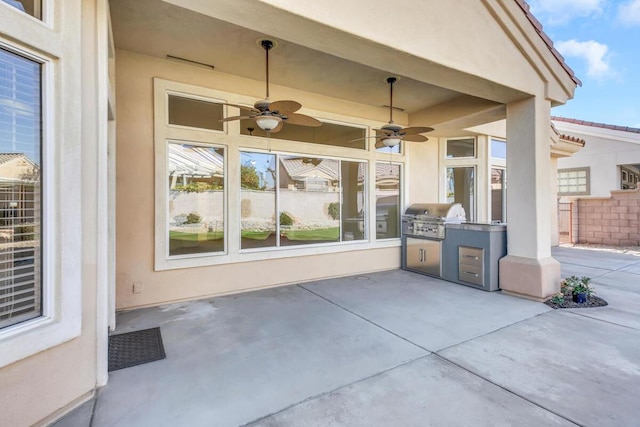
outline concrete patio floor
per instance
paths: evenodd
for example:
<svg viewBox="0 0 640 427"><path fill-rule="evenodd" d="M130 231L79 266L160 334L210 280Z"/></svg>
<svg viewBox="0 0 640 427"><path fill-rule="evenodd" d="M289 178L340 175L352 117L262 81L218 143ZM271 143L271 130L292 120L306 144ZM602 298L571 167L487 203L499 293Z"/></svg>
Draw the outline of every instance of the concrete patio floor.
<svg viewBox="0 0 640 427"><path fill-rule="evenodd" d="M400 270L318 282L119 313L117 333L161 326L167 359L110 373L109 383L95 398L53 425L57 427L156 426L316 426L337 425L360 426L534 426L559 425L610 426L640 426L640 256L566 248L554 248L553 254L562 264L563 277L573 274L590 276L598 294L609 302L609 307L553 311L543 304L505 295L499 292L489 293Z"/></svg>

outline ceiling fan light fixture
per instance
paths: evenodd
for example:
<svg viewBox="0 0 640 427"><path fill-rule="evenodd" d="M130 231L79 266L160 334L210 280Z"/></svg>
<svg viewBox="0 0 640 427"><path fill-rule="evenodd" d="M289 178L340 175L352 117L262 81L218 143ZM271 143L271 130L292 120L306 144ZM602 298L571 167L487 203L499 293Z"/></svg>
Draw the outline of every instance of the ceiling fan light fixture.
<svg viewBox="0 0 640 427"><path fill-rule="evenodd" d="M398 145L401 141L401 138L399 137L394 137L396 136L382 139L382 143L387 147L394 147Z"/></svg>
<svg viewBox="0 0 640 427"><path fill-rule="evenodd" d="M280 117L266 115L268 116L259 116L255 118L256 123L262 130L266 131L270 131L276 128L280 123L282 121Z"/></svg>

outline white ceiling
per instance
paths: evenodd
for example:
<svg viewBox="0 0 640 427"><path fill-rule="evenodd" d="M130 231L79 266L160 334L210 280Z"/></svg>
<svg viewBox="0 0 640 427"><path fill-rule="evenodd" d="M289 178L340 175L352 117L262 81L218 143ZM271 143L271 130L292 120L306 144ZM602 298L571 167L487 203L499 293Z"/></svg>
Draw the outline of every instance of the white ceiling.
<svg viewBox="0 0 640 427"><path fill-rule="evenodd" d="M265 79L264 51L256 44L258 40L269 36L156 0L110 0L115 47L161 58L171 55L216 66L214 70L260 81ZM374 106L389 105L388 85L384 81L390 73L310 49L285 40L275 40L279 44L270 54L270 81L274 84ZM457 92L433 86L404 77L394 87L394 105L410 113L430 107L460 96Z"/></svg>

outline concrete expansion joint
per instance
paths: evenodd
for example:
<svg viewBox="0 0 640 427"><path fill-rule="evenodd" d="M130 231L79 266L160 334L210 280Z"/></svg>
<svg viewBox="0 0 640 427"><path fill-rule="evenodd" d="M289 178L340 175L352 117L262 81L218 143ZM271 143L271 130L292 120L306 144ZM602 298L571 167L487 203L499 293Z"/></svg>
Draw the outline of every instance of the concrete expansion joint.
<svg viewBox="0 0 640 427"><path fill-rule="evenodd" d="M412 359L362 378L340 386L336 388L311 396L303 400L296 402L276 411L260 417L244 424L240 427L249 426L260 421L281 413L298 406L344 389L365 381L378 377L396 369L410 364L417 361L431 356L434 353L430 353Z"/></svg>
<svg viewBox="0 0 640 427"><path fill-rule="evenodd" d="M502 330L537 317L543 316L553 312L552 308L549 311L543 312L509 324L496 329L460 342L431 352L438 355L442 352L452 348L475 340L492 334Z"/></svg>
<svg viewBox="0 0 640 427"><path fill-rule="evenodd" d="M609 321L598 318L592 317L587 313L572 311L564 311L567 315L583 317L583 318L587 318L594 321L600 322L627 329L630 329L636 331L640 331L640 329L638 328Z"/></svg>
<svg viewBox="0 0 640 427"><path fill-rule="evenodd" d="M374 322L369 319L358 314L347 308L342 306L331 300L308 289L301 285L296 285L301 288L321 299L362 320L404 341L429 353L433 353L434 352L416 343L411 341L404 337Z"/></svg>
<svg viewBox="0 0 640 427"><path fill-rule="evenodd" d="M506 387L499 384L460 364L455 362L436 352L433 355L450 364L467 372L472 375L497 387L504 391L521 399L537 407L569 422L579 426L582 425L570 418L544 406Z"/></svg>

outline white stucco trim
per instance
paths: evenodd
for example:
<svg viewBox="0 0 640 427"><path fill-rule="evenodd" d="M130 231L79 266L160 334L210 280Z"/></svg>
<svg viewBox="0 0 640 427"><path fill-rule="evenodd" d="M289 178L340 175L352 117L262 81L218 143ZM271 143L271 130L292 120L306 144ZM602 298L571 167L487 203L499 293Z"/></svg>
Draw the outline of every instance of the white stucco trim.
<svg viewBox="0 0 640 427"><path fill-rule="evenodd" d="M81 203L81 182L78 178L81 168L80 145L80 114L71 114L80 110L80 91L73 89L79 79L79 39L68 43L61 34L29 16L18 14L5 29L10 38L0 35L0 46L42 63L42 205L43 209L41 245L42 257L42 316L0 330L0 368L27 357L59 345L80 335L82 318L81 241L82 210ZM80 20L80 5L73 3L65 6L69 21ZM41 33L45 33L47 37L41 38ZM21 44L12 40L22 40ZM39 50L29 46L39 46Z"/></svg>

